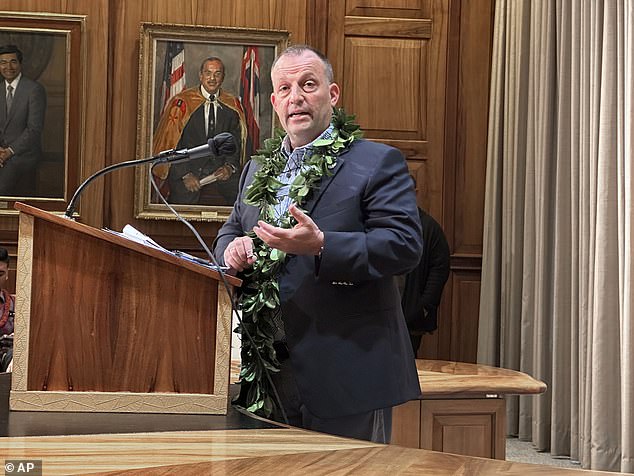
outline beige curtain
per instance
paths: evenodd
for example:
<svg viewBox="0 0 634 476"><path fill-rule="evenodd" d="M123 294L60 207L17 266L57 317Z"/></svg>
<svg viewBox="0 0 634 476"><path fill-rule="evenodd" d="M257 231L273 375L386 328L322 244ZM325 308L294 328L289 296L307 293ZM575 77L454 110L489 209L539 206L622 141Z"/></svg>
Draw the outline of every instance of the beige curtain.
<svg viewBox="0 0 634 476"><path fill-rule="evenodd" d="M532 441L538 450L550 450L553 455L569 455L585 468L634 472L634 348L632 259L634 255L632 214L634 189L632 166L634 110L633 102L634 0L498 0L496 4L489 129L484 241L478 353L479 362L521 370L549 384L547 394L510 399L508 409L508 432Z"/></svg>

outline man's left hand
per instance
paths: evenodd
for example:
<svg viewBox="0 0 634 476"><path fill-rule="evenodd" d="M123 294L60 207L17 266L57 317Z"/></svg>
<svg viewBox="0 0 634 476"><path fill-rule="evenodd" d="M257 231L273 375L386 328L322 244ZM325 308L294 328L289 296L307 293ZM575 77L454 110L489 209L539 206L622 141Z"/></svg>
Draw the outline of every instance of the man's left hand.
<svg viewBox="0 0 634 476"><path fill-rule="evenodd" d="M218 181L226 181L230 178L233 173L233 170L231 166L227 164L225 164L214 171L213 175L216 176Z"/></svg>
<svg viewBox="0 0 634 476"><path fill-rule="evenodd" d="M201 187L200 182L197 177L190 172L183 176L182 180L185 187L189 192L195 192L199 191Z"/></svg>
<svg viewBox="0 0 634 476"><path fill-rule="evenodd" d="M256 235L269 246L289 254L300 255L315 255L319 254L324 244L324 234L317 226L311 218L300 210L295 205L291 205L288 210L298 223L293 228L289 229L275 227L262 221L258 221L258 225L252 228Z"/></svg>

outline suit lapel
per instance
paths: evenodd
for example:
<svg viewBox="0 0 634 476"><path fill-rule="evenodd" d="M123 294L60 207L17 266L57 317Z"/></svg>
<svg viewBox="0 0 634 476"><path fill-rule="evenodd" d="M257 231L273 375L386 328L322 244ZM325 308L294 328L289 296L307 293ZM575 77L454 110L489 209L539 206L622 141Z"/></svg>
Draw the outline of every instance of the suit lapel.
<svg viewBox="0 0 634 476"><path fill-rule="evenodd" d="M338 155L336 163L332 170L332 175L323 176L321 180L320 186L311 199L306 202L304 208L308 213L310 215L319 202L322 196L328 188L334 178L341 169L344 164L344 158L350 149L349 147Z"/></svg>

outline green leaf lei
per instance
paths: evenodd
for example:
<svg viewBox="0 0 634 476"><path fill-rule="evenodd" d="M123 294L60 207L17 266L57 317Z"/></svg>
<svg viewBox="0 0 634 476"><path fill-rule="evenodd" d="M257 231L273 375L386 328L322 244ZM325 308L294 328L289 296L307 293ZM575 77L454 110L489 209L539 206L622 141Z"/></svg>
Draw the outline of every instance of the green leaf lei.
<svg viewBox="0 0 634 476"><path fill-rule="evenodd" d="M278 276L287 257L284 252L269 247L252 232L247 234L253 239L255 261L252 267L242 272L243 283L239 300L239 307L242 312L242 321L236 330L243 336L241 355L242 363L240 375L241 392L237 402L256 414L269 418L276 406L272 388L264 372L278 372L280 367L273 345L276 318L280 312L280 302ZM313 143L312 154L304 160L300 173L290 185L288 196L301 208L319 186L323 175L331 175L338 155L356 139L363 136L359 126L354 123L354 116L348 116L343 109L333 108L331 138L318 140ZM276 129L272 138L265 140L263 149L252 157L260 167L246 191L243 203L259 207L261 220L282 228L290 228L297 223L288 211L276 219L275 207L281 200L277 195L283 185L278 179L285 167L287 158L280 152L285 133L282 129ZM245 330L252 338L253 342L245 336ZM254 345L262 358L257 357Z"/></svg>

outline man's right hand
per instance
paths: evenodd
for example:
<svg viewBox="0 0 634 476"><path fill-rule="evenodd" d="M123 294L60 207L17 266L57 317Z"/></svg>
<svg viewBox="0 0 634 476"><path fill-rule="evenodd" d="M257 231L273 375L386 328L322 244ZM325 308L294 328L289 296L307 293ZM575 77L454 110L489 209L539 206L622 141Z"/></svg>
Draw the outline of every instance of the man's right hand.
<svg viewBox="0 0 634 476"><path fill-rule="evenodd" d="M249 267L255 262L256 258L253 251L253 243L252 239L246 236L238 237L228 244L224 252L224 259L225 265L238 271L243 271L244 269Z"/></svg>
<svg viewBox="0 0 634 476"><path fill-rule="evenodd" d="M190 192L195 192L199 191L201 187L199 181L197 177L191 173L189 173L182 177L183 183L186 189Z"/></svg>

